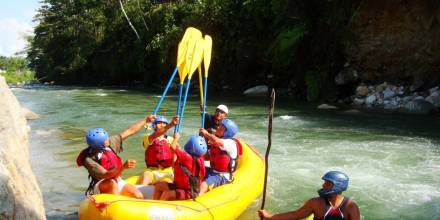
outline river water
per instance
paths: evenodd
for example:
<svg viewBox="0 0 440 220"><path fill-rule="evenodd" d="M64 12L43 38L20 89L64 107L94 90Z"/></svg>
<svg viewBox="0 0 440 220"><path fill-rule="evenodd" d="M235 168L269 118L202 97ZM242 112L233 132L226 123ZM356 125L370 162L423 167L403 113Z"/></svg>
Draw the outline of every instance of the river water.
<svg viewBox="0 0 440 220"><path fill-rule="evenodd" d="M316 105L292 102L287 100L277 100L273 125L272 147L270 152L268 193L266 208L275 212L285 212L301 206L308 198L317 196L316 190L322 185L321 175L330 170L342 170L350 176L350 184L346 194L358 203L363 219L440 219L440 118L436 116L418 116L369 113L342 110L334 111L317 110ZM65 88L35 88L17 88L12 90L22 105L40 114L41 119L29 122L32 129L30 135L30 160L42 190L48 219L75 219L79 204L84 198L84 190L88 185L86 169L77 167L75 161L77 153L85 147L83 135L87 129L98 126L106 128L111 134L117 134L152 111L158 99L158 94L120 89ZM236 121L240 128L239 137L243 138L253 145L264 155L267 144L267 119L268 101L264 98L251 98L232 96L223 97L208 95L208 111L213 112L216 105L222 103L230 107L230 118ZM201 123L199 113L197 90L190 92L195 95L190 97L186 107L182 128L182 141L196 132ZM136 174L144 167L141 135L146 132L142 131L126 141L124 152L120 155L124 159L134 158L139 162L137 167L124 173L125 177ZM170 118L175 113L177 96L173 94L166 98L159 112ZM256 219L255 208L248 211L241 219Z"/></svg>

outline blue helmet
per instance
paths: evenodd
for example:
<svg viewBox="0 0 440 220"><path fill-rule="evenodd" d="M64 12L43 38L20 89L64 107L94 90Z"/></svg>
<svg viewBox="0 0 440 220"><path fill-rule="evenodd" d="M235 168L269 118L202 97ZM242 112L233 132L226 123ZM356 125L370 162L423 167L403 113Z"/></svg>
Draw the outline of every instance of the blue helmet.
<svg viewBox="0 0 440 220"><path fill-rule="evenodd" d="M185 145L184 148L185 151L190 154L197 157L204 155L207 151L207 146L206 142L204 138L198 135L193 135L188 141Z"/></svg>
<svg viewBox="0 0 440 220"><path fill-rule="evenodd" d="M347 175L345 173L338 171L328 171L322 178L322 180L325 180L330 182L334 185L333 186L330 190L326 190L322 189L318 190L318 193L320 197L327 197L336 194L338 194L346 190L347 190L348 186L349 179Z"/></svg>
<svg viewBox="0 0 440 220"><path fill-rule="evenodd" d="M230 138L234 137L234 136L238 131L238 127L232 120L228 119L224 119L223 121L222 119L222 124L225 128L226 129L224 133L223 138Z"/></svg>
<svg viewBox="0 0 440 220"><path fill-rule="evenodd" d="M169 123L168 119L164 116L157 116L154 121L153 125L153 129L156 129L156 124L159 122L163 122L167 124Z"/></svg>
<svg viewBox="0 0 440 220"><path fill-rule="evenodd" d="M109 137L108 132L102 128L91 128L86 134L86 140L88 145L94 149L100 150L104 150L105 148L104 143Z"/></svg>

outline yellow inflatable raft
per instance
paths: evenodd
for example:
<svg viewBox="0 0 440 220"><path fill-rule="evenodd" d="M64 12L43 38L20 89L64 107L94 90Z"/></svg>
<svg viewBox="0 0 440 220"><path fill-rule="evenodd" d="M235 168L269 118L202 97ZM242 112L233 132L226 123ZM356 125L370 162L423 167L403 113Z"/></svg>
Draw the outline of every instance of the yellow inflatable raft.
<svg viewBox="0 0 440 220"><path fill-rule="evenodd" d="M79 219L88 219L92 220L107 219L141 219L145 220L152 219L165 219L170 220L174 219L178 220L183 219L207 219L226 220L235 219L262 193L264 181L264 160L258 152L251 146L240 140L243 147L243 153L238 162L238 167L234 175L235 182L218 187L203 195L196 198L196 201L191 200L175 201L139 200L117 195L103 194L94 195L96 202L109 204L99 209L87 199L82 202L79 209ZM127 182L134 182L133 178L129 178Z"/></svg>

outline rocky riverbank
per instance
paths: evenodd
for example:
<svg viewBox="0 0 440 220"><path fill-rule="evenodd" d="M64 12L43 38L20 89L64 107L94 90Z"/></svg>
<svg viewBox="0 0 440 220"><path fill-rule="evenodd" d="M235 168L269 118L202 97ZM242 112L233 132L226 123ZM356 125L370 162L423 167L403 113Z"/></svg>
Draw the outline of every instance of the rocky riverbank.
<svg viewBox="0 0 440 220"><path fill-rule="evenodd" d="M15 97L10 90L5 81L4 77L0 76L0 219L46 219L42 196L40 189L35 176L32 171L29 159L28 142L28 133L30 129L23 114L23 110Z"/></svg>
<svg viewBox="0 0 440 220"><path fill-rule="evenodd" d="M355 106L366 108L383 109L389 111L393 111L412 114L429 114L438 112L440 105L440 91L438 86L425 90L418 89L414 86L401 86L389 84L386 82L376 85L361 84L356 89L356 95L350 96L349 101Z"/></svg>

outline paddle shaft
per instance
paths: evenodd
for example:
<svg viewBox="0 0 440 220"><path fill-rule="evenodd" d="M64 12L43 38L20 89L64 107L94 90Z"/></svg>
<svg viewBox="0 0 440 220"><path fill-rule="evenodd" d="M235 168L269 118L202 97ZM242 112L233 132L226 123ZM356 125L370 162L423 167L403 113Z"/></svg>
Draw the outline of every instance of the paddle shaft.
<svg viewBox="0 0 440 220"><path fill-rule="evenodd" d="M162 95L153 112L153 115L155 115L158 111L171 85L173 80L176 75L178 67L176 66L171 77L170 78L166 87Z"/></svg>
<svg viewBox="0 0 440 220"><path fill-rule="evenodd" d="M204 96L203 105L202 120L202 124L201 128L204 128L205 120L206 105L207 89L208 84L207 83L207 78L209 77L205 76L204 79L204 94L203 98Z"/></svg>
<svg viewBox="0 0 440 220"><path fill-rule="evenodd" d="M272 125L274 108L275 100L275 91L276 90L272 89L271 96L271 100L269 112L268 117L269 122L268 123L268 144L265 156L265 172L264 185L262 202L261 209L264 209L265 204L266 192L267 184L268 168L269 164L268 162L271 145L272 139L271 140L272 132Z"/></svg>
<svg viewBox="0 0 440 220"><path fill-rule="evenodd" d="M179 84L179 95L178 100L177 111L176 111L178 116L180 117L181 100L182 98L183 88L183 84ZM178 130L178 126L180 123L180 121L178 125L174 127L174 132L175 134Z"/></svg>
<svg viewBox="0 0 440 220"><path fill-rule="evenodd" d="M177 126L177 132L180 132L181 125L183 122L183 117L184 111L186 104L188 93L190 85L190 82L191 78L188 78L186 87L185 94L183 101L182 108L180 112L179 118L179 122Z"/></svg>

